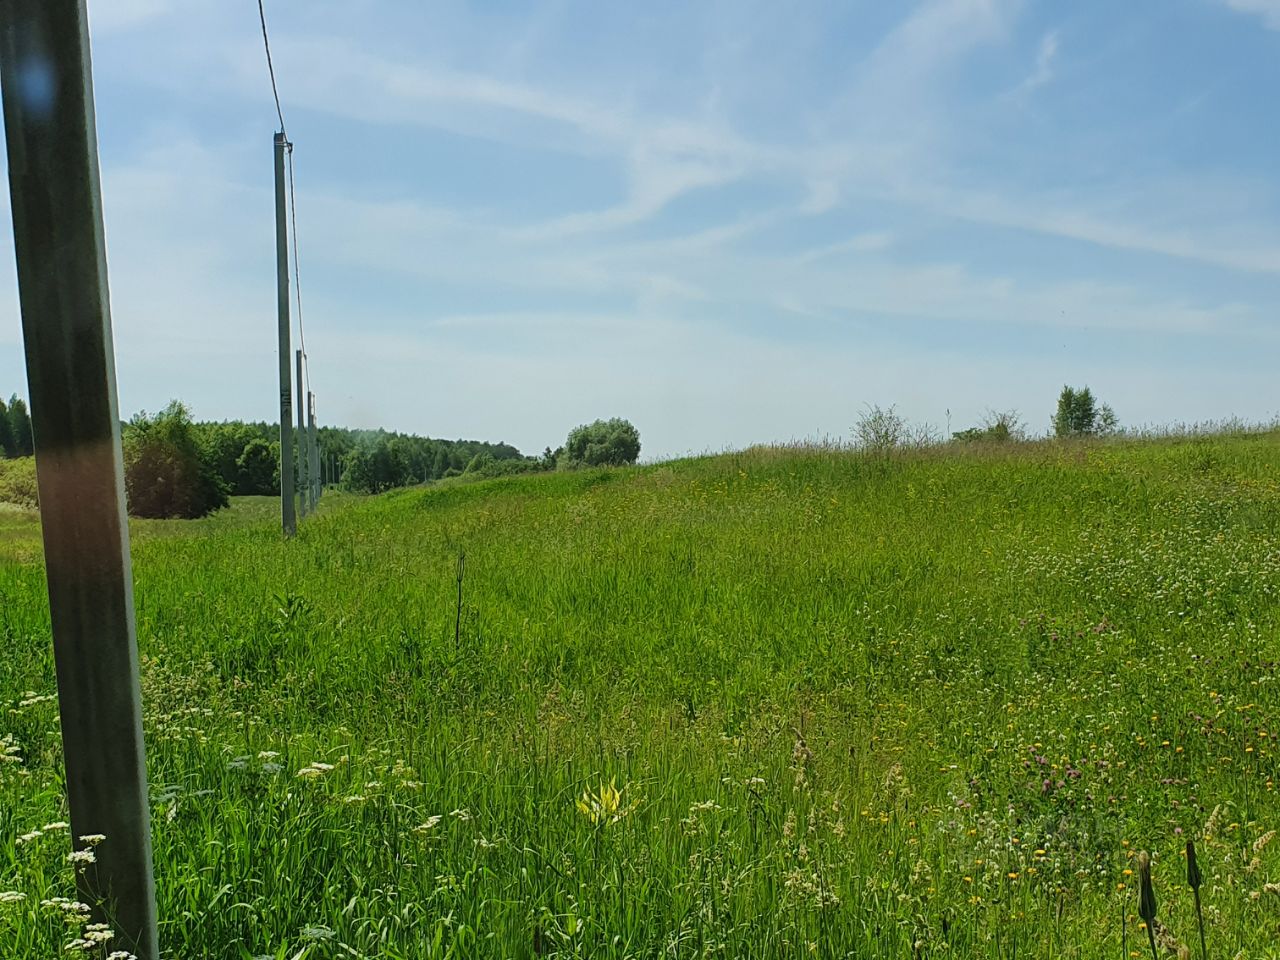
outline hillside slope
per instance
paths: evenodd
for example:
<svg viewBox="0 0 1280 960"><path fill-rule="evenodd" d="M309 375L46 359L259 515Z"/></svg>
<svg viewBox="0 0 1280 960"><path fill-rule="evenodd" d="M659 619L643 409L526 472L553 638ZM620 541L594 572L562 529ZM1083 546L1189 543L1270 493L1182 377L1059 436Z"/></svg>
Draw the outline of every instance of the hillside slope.
<svg viewBox="0 0 1280 960"><path fill-rule="evenodd" d="M1211 948L1223 956L1272 944L1280 918L1278 826L1280 542L1280 435L1263 434L1187 441L940 452L886 462L831 450L759 450L628 470L530 476L331 503L285 545L270 521L137 538L135 568L165 942L180 955L236 957L299 949L309 926L367 956L776 956L911 955L912 950L1031 956L1118 956L1124 913L1131 947L1138 938L1131 855L1153 849L1162 921L1185 943L1197 938L1180 854L1188 837L1199 842ZM53 704L37 702L0 720L21 746L22 765L0 765L0 890L66 890L69 877L11 837L61 817ZM55 689L40 567L7 554L0 536L1 629L0 706ZM54 950L34 904L0 917L0 954L33 955ZM237 909L190 909L222 897Z"/></svg>

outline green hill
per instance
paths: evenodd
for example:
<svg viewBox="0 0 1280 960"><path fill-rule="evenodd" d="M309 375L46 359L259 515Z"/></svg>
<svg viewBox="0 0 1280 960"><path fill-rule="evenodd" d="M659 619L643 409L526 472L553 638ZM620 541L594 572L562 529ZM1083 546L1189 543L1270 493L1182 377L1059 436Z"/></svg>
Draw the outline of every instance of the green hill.
<svg viewBox="0 0 1280 960"><path fill-rule="evenodd" d="M1147 947L1137 917L1135 851L1153 850L1160 921L1178 942L1198 940L1182 854L1187 839L1198 843L1210 950L1221 956L1271 950L1280 916L1280 801L1276 793L1280 729L1280 433L1188 440L944 449L884 459L827 449L765 449L624 470L546 474L329 501L284 544L265 506L221 520L137 525L134 552L163 942L177 957L661 956L1115 956ZM0 537L0 730L21 762L0 764L0 888L29 895L0 909L0 954L52 955L63 947L38 900L72 892L66 835L12 839L64 817L54 703L21 703L55 690L42 571L28 542Z"/></svg>

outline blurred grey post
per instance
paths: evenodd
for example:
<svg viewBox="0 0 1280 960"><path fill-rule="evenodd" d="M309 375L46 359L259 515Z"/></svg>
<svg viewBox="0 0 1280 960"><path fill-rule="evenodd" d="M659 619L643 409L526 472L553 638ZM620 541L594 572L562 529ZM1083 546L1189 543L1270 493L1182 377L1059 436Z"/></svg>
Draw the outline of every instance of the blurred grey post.
<svg viewBox="0 0 1280 960"><path fill-rule="evenodd" d="M282 528L286 538L296 534L296 512L294 496L294 452L292 418L292 390L290 370L290 328L288 244L286 212L285 169L285 152L288 146L284 132L275 133L275 181L279 358L280 416L280 472Z"/></svg>
<svg viewBox="0 0 1280 960"><path fill-rule="evenodd" d="M306 424L306 395L304 391L303 366L303 355L300 349L296 351L296 396L297 418L297 461L298 465L297 484L300 517L305 517L308 511L310 492L308 477L309 446Z"/></svg>
<svg viewBox="0 0 1280 960"><path fill-rule="evenodd" d="M158 959L156 911L129 548L85 0L5 0L0 5L0 67L18 279L32 419L68 798L73 836L105 835L78 879L79 895L118 935L110 944L146 960Z"/></svg>

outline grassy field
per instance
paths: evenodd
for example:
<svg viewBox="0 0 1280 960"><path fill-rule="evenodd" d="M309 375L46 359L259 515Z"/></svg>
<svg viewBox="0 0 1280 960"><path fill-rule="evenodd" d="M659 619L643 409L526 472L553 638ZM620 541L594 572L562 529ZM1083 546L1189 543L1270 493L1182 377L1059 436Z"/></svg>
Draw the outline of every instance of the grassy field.
<svg viewBox="0 0 1280 960"><path fill-rule="evenodd" d="M1280 752L1280 434L1180 441L937 451L885 461L834 450L761 450L627 470L524 477L365 499L332 497L291 543L280 542L270 502L242 503L213 521L138 524L133 552L163 945L172 958L696 957L1118 957L1151 955L1137 916L1136 850L1152 850L1162 936L1201 952L1182 849L1197 841L1211 956L1275 957L1280 935L1280 801L1275 788ZM56 957L79 928L40 900L75 895L63 806L53 669L37 527L31 514L0 512L0 752L0 925L0 957ZM458 555L465 550L461 628L456 625Z"/></svg>

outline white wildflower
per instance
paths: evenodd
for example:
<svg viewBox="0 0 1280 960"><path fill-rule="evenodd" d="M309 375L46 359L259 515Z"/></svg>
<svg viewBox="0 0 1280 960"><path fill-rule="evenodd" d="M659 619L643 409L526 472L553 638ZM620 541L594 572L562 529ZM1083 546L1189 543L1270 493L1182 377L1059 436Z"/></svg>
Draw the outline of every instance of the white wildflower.
<svg viewBox="0 0 1280 960"><path fill-rule="evenodd" d="M0 891L0 904L14 903L22 901L26 899L26 895L18 891Z"/></svg>
<svg viewBox="0 0 1280 960"><path fill-rule="evenodd" d="M0 763L10 763L21 764L21 758L18 754L22 749L12 734L5 734L0 740Z"/></svg>
<svg viewBox="0 0 1280 960"><path fill-rule="evenodd" d="M96 863L96 857L92 850L84 849L71 852L66 857L67 862L75 865Z"/></svg>

